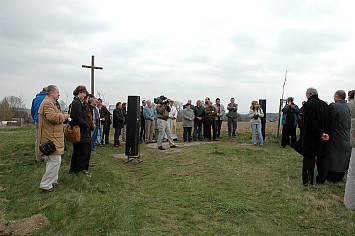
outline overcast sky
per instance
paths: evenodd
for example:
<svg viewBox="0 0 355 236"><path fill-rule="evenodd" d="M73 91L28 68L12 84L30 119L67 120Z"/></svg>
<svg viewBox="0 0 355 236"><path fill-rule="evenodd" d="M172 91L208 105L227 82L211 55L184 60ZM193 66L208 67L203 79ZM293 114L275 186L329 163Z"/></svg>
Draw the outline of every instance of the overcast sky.
<svg viewBox="0 0 355 236"><path fill-rule="evenodd" d="M0 0L0 77L1 81L0 98L10 95L23 95L27 107L30 107L32 100L42 87L52 84L58 85L61 95L61 99L71 101L73 91L77 85L85 84L90 92L90 69L81 68L82 64L91 65L91 55L95 55L95 64L105 69L95 71L95 91L102 91L110 105L120 101L127 101L127 95L138 95L145 99L152 99L163 94L178 101L185 102L190 98L194 102L207 96L214 100L217 96L225 106L231 97L235 97L239 107L239 112L248 112L251 100L267 99L267 112L277 112L286 68L288 72L285 90L285 97L292 96L299 105L305 98L305 92L308 87L317 87L321 99L332 102L334 92L339 89L349 90L354 89L355 59L355 26L354 1L303 0L211 1L184 0L140 1L102 1Z"/></svg>

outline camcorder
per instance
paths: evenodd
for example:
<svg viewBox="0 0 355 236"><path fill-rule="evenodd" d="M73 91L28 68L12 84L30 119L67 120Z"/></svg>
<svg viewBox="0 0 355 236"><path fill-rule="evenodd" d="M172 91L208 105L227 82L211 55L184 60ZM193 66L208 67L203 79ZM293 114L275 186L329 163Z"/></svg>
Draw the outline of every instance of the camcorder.
<svg viewBox="0 0 355 236"><path fill-rule="evenodd" d="M163 95L159 96L161 97L154 98L154 103L157 104L168 104L168 100L167 97L166 97Z"/></svg>

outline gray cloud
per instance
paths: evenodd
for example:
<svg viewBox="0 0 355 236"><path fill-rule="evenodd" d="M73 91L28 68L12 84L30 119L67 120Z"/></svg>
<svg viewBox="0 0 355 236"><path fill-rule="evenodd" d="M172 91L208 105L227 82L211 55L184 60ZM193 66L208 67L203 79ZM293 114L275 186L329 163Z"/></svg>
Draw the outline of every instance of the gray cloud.
<svg viewBox="0 0 355 236"><path fill-rule="evenodd" d="M289 29L279 32L278 37L277 46L276 50L285 54L288 55L302 54L303 55L328 53L334 50L341 44L349 40L350 38L347 33L337 28L329 27L315 30L297 29Z"/></svg>
<svg viewBox="0 0 355 236"><path fill-rule="evenodd" d="M354 32L335 22L329 23L329 17L338 12L338 3L314 1L275 1L261 2L259 12L263 13L259 19L257 11L245 15L247 18L233 19L244 12L240 11L233 15L231 11L226 16L219 11L226 11L232 7L228 5L219 8L217 12L206 3L204 13L199 12L199 3L189 10L192 17L188 22L184 19L176 19L176 14L170 9L160 9L164 17L150 21L155 15L140 15L145 12L130 12L126 18L107 18L91 2L77 1L26 1L2 1L0 12L0 61L0 77L2 84L1 92L4 96L23 93L27 107L36 93L44 86L50 84L58 84L64 99L65 93L70 94L77 85L83 84L90 88L90 70L81 68L81 64L90 64L91 55L95 55L96 66L103 66L104 70L95 72L96 79L95 88L104 92L107 100L111 103L127 100L127 95L135 94L151 99L162 94L184 102L189 98L195 100L208 96L212 98L220 97L223 103L227 103L230 97L235 97L240 105L240 112L247 112L252 99L267 98L270 110L277 111L278 101L281 95L284 72L287 67L289 71L289 79L285 91L300 100L304 100L304 90L309 86L316 86L324 94L333 94L332 84L336 81L345 87L350 87L350 79L354 73L354 63L347 60L340 49L353 45ZM138 17L138 22L131 24Z"/></svg>

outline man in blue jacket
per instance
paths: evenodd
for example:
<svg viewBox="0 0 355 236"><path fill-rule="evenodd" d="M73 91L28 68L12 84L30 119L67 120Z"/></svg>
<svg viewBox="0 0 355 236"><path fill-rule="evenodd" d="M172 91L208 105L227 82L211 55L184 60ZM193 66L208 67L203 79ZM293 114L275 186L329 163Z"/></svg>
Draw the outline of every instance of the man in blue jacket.
<svg viewBox="0 0 355 236"><path fill-rule="evenodd" d="M37 94L36 98L33 99L31 109L31 114L33 121L34 119L36 130L36 134L35 151L35 160L38 162L42 161L42 157L39 155L38 150L38 111L41 104L44 98L47 96L46 87L38 94Z"/></svg>

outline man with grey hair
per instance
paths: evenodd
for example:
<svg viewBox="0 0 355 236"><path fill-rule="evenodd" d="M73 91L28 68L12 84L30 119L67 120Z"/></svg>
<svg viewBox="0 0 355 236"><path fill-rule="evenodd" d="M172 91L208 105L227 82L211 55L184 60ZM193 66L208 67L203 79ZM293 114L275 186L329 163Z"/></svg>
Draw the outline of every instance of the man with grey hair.
<svg viewBox="0 0 355 236"><path fill-rule="evenodd" d="M324 166L324 149L325 141L329 140L329 136L327 133L329 117L329 109L327 104L323 101L318 98L318 93L316 89L312 88L308 88L306 94L308 100L304 105L304 120L303 143L303 150L302 150L304 158L303 157L302 179L305 186L313 184L314 174L314 168L316 163L317 165L318 175L315 181L320 184L324 183L326 178L326 169Z"/></svg>
<svg viewBox="0 0 355 236"><path fill-rule="evenodd" d="M202 101L200 100L198 100L195 107L193 109L195 115L194 122L193 140L196 141L197 139L198 138L201 142L202 140L202 127L204 119L205 111L204 113L205 109L202 105Z"/></svg>
<svg viewBox="0 0 355 236"><path fill-rule="evenodd" d="M53 85L49 85L46 90L47 96L43 100L39 108L38 113L39 146L45 143L50 140L53 141L56 148L56 151L47 157L46 167L46 171L42 178L40 185L40 189L47 192L52 192L56 189L52 186L57 183L58 179L58 174L61 162L61 155L64 154L64 138L63 123L68 119L69 115L67 113L62 115L59 105L58 101L60 94L57 86Z"/></svg>
<svg viewBox="0 0 355 236"><path fill-rule="evenodd" d="M145 133L146 137L145 139L147 143L152 143L155 141L153 140L155 125L155 121L157 118L157 113L155 107L152 106L151 101L152 100L147 100L147 105L144 107L143 111L143 115L145 122Z"/></svg>
<svg viewBox="0 0 355 236"><path fill-rule="evenodd" d="M326 157L325 161L327 166L327 180L336 183L341 181L344 177L349 164L351 152L350 139L351 119L345 98L346 98L346 94L344 90L337 90L334 95L334 102L329 105L330 114L329 125L329 135L330 139L326 147Z"/></svg>

